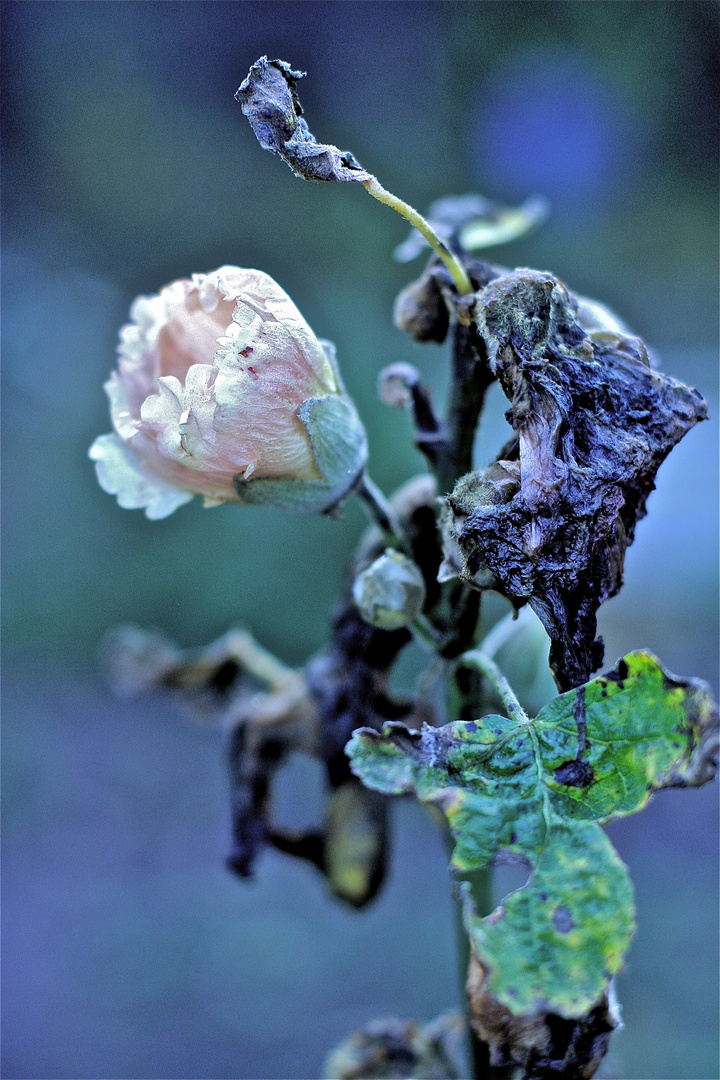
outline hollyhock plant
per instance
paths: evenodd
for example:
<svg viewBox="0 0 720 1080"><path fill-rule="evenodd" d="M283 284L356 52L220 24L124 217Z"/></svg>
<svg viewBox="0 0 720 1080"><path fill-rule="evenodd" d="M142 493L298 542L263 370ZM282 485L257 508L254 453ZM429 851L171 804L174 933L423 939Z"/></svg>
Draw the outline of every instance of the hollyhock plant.
<svg viewBox="0 0 720 1080"><path fill-rule="evenodd" d="M130 311L132 321L120 331L118 367L105 385L115 432L98 437L90 449L100 485L126 509L144 508L148 519L162 519L199 493L208 507L223 502L270 504L283 509L311 512L331 510L358 481L367 459L367 437L353 405L344 393L331 344L317 339L288 295L265 272L226 265L216 271L171 283L154 295L137 297Z"/></svg>
<svg viewBox="0 0 720 1080"><path fill-rule="evenodd" d="M90 448L102 487L159 519L192 497L327 513L350 491L360 498L374 523L355 548L325 646L295 670L244 631L232 630L204 648L180 649L162 634L125 626L105 640L112 681L121 692L163 687L223 731L232 819L227 868L248 879L266 846L313 865L337 900L358 909L374 900L386 876L391 835L390 797L411 794L433 811L447 846L453 878L459 967L466 979L467 1065L455 1061L460 1024L446 1014L429 1024L386 1017L359 1030L328 1057L323 1076L511 1077L575 1080L593 1077L620 1022L614 987L635 928L632 882L602 825L641 810L663 788L700 787L717 772L720 720L707 684L673 675L646 649L629 653L596 678L604 654L597 609L622 587L625 557L665 456L708 412L700 392L660 373L644 343L604 304L577 295L548 271L501 268L473 257L473 250L514 238L537 223L543 205L529 200L518 210L495 207L476 195L447 197L434 205L429 222L362 168L353 154L313 137L297 96L299 73L285 61L259 58L235 95L260 142L306 180L358 184L418 230L399 253L434 252L418 280L405 287L394 307L396 323L415 343L450 343L446 400L439 409L419 370L399 357L379 375L381 401L411 412L415 445L428 467L387 498L366 473L366 433L340 382L332 347L317 340L287 295L264 273L227 266L138 299L121 337L119 366L107 384L114 430ZM296 754L316 759L322 810L306 828L277 808L277 775ZM506 396L508 426L492 460L479 469L476 431L494 405L487 393L496 381ZM509 891L492 874L502 863L523 865L522 883ZM500 594L513 608L503 618L488 593Z"/></svg>

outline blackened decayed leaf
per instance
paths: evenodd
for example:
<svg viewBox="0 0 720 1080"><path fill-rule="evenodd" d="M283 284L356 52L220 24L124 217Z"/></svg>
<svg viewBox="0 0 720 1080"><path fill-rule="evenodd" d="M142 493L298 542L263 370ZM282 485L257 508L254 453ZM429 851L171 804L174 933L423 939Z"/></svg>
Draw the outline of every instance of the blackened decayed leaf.
<svg viewBox="0 0 720 1080"><path fill-rule="evenodd" d="M297 176L307 180L344 182L369 180L373 177L363 169L353 155L332 145L318 143L302 116L302 109L295 89L297 81L306 73L292 70L289 64L281 60L269 61L265 55L253 64L247 76L235 94L262 148L277 154L283 158Z"/></svg>
<svg viewBox="0 0 720 1080"><path fill-rule="evenodd" d="M516 1016L487 992L487 970L472 948L467 981L468 1006L473 1025L480 1037L491 1046L491 1065L497 1068L523 1067L522 1080L588 1080L595 1074L608 1050L610 1036L621 1020L611 984L607 994L582 1017L568 1019L553 1013L540 1010L528 1015Z"/></svg>
<svg viewBox="0 0 720 1080"><path fill-rule="evenodd" d="M551 637L550 663L560 690L583 684L603 660L602 640L595 638L597 607L621 588L625 550L633 540L636 522L644 516L647 496L653 490L656 471L673 446L708 412L701 394L651 368L641 340L609 330L584 331L577 319L577 300L549 273L520 269L491 281L477 296L474 315L488 347L490 364L511 404L507 417L518 436L501 461L472 480L463 477L448 503L454 517L453 535L462 556L462 576L469 580L488 571L515 604L530 603ZM494 485L499 465L504 486L495 499L483 489ZM508 477L518 477L513 490L507 490ZM473 487L485 492L476 499Z"/></svg>

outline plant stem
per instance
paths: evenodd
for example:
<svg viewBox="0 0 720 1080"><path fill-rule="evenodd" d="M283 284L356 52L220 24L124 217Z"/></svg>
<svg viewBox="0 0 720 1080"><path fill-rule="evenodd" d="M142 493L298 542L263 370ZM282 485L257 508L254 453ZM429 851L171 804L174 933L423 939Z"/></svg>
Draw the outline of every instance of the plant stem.
<svg viewBox="0 0 720 1080"><path fill-rule="evenodd" d="M414 226L440 257L447 268L460 295L469 295L474 291L468 275L459 260L437 235L426 220L411 206L389 192L374 177L361 183L371 195L397 212Z"/></svg>
<svg viewBox="0 0 720 1080"><path fill-rule="evenodd" d="M413 621L410 627L417 639L422 643L434 651L438 652L443 642L442 636L429 619L421 613Z"/></svg>
<svg viewBox="0 0 720 1080"><path fill-rule="evenodd" d="M491 1070L489 1047L477 1036L472 1027L468 1010L466 986L470 956L470 942L465 922L463 901L457 893L457 886L453 883L453 900L457 955L461 997L466 1017L468 1054L473 1080L493 1080L494 1075ZM476 719L482 712L482 684L474 671L458 664L454 668L453 675L448 674L447 693L447 711L450 717L462 720ZM462 876L470 885L470 893L475 911L482 917L490 913L493 905L492 884L492 871L490 867L484 867ZM447 838L450 857L455 843L447 832Z"/></svg>
<svg viewBox="0 0 720 1080"><path fill-rule="evenodd" d="M452 328L451 379L444 419L445 445L437 449L438 462L437 473L442 495L451 492L459 478L473 469L473 449L476 431L486 392L494 378L488 363L486 345L472 321L468 326L458 318Z"/></svg>
<svg viewBox="0 0 720 1080"><path fill-rule="evenodd" d="M466 986L470 957L470 943L464 919L463 901L457 896L453 896L453 905L457 946L458 970L460 985L461 1001L466 1002L467 994ZM493 903L491 872L489 867L464 875L464 880L468 882L475 910L481 915L489 914ZM490 1064L489 1047L478 1038L471 1026L468 1018L468 1050L473 1080L491 1080ZM450 854L454 843L449 839Z"/></svg>
<svg viewBox="0 0 720 1080"><path fill-rule="evenodd" d="M372 480L364 470L354 489L355 494L359 497L373 522L381 529L389 543L402 549L407 553L411 555L409 543L402 525L390 502L378 486Z"/></svg>
<svg viewBox="0 0 720 1080"><path fill-rule="evenodd" d="M475 668L480 671L497 692L505 708L510 719L526 725L530 722L529 718L499 667L480 649L474 649L466 652L460 658L461 664Z"/></svg>

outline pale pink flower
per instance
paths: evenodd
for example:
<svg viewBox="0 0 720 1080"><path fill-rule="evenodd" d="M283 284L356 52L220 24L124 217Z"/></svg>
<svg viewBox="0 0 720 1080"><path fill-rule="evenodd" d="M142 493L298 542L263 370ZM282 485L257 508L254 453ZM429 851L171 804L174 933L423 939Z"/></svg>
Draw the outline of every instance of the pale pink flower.
<svg viewBox="0 0 720 1080"><path fill-rule="evenodd" d="M333 346L317 339L287 294L262 271L225 266L214 272L171 283L154 296L137 298L131 309L131 322L121 329L118 366L106 384L114 432L97 438L90 450L101 486L125 508L143 508L150 519L164 518L196 494L203 495L207 506L221 502L266 503L289 509L312 511L330 509L348 492L364 467L367 454L366 437L353 405L344 394L335 363Z"/></svg>

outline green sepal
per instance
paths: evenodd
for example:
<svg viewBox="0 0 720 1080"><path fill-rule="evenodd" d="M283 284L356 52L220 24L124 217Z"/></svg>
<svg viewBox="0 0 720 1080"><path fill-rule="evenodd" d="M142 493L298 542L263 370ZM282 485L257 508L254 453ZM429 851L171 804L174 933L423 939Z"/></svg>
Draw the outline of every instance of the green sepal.
<svg viewBox="0 0 720 1080"><path fill-rule="evenodd" d="M305 513L329 512L353 489L367 462L368 448L365 430L352 403L346 398L334 394L322 397L308 399L299 406L297 414L305 428L321 480L307 480L257 477L245 480L242 473L233 478L233 485L240 500L243 504L268 506L285 511Z"/></svg>

